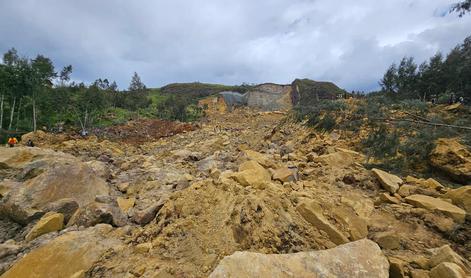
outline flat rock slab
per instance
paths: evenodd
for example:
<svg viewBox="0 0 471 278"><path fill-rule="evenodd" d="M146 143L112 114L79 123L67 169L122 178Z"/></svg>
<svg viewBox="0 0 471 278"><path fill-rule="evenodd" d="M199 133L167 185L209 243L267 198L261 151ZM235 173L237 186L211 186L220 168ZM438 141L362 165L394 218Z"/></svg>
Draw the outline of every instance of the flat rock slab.
<svg viewBox="0 0 471 278"><path fill-rule="evenodd" d="M373 174L377 177L381 184L384 189L391 193L395 193L399 188L403 181L402 179L394 175L388 173L379 169L373 168L375 169L372 169Z"/></svg>
<svg viewBox="0 0 471 278"><path fill-rule="evenodd" d="M368 239L365 239L350 243L328 250L308 252L304 252L292 254L273 254L269 255L250 252L236 252L232 255L224 258L210 275L209 277L214 278L225 277L223 278L238 277L236 278L254 277L341 277L349 278L354 277L389 277L389 263L377 244Z"/></svg>
<svg viewBox="0 0 471 278"><path fill-rule="evenodd" d="M424 208L433 211L438 211L449 217L453 218L456 222L460 223L464 223L466 215L466 212L462 209L441 199L428 196L424 195L416 194L417 195L412 195L405 198L406 202L420 208Z"/></svg>
<svg viewBox="0 0 471 278"><path fill-rule="evenodd" d="M39 278L82 277L78 274L84 273L98 260L107 249L120 245L120 241L115 239L107 238L106 235L110 230L112 226L101 224L83 231L78 231L70 232L58 237L42 246L32 251L15 263L7 272L2 275L2 278L34 277Z"/></svg>

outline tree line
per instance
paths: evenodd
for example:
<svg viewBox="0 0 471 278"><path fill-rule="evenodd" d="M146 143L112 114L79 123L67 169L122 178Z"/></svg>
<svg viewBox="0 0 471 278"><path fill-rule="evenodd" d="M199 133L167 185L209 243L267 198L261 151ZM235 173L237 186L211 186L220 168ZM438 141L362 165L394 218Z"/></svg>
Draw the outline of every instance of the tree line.
<svg viewBox="0 0 471 278"><path fill-rule="evenodd" d="M60 125L68 125L79 126L84 132L110 108L120 108L133 111L148 107L151 102L148 97L148 90L141 80L137 73L133 74L128 90L119 90L116 82L100 78L88 85L82 82L71 81L71 75L74 68L70 65L66 66L58 72L50 58L38 54L34 59L20 56L14 47L5 53L0 68L0 133L7 134L23 131L35 131L39 128L44 127L49 130L56 128Z"/></svg>
<svg viewBox="0 0 471 278"><path fill-rule="evenodd" d="M445 57L442 53L438 53L422 64L417 65L412 57L404 57L398 65L394 63L389 67L380 82L382 92L400 99L420 99L424 101L429 101L433 99L443 103L449 100L452 94L458 97L470 98L471 94L471 36L465 39L463 43L453 48Z"/></svg>

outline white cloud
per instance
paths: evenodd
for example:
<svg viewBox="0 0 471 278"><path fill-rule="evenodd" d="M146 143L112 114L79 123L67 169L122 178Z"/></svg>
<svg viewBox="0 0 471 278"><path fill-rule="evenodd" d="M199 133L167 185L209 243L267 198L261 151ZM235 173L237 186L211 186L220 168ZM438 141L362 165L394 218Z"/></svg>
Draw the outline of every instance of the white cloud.
<svg viewBox="0 0 471 278"><path fill-rule="evenodd" d="M298 77L333 81L348 89L371 89L377 87L377 82L388 65L406 55L414 56L420 62L438 51L446 52L471 34L471 15L461 18L447 12L454 0L393 0L385 1L363 0L356 1L300 0L240 1L216 0L145 0L137 1L115 0L94 0L74 1L52 0L1 0L0 5L0 51L4 52L13 46L26 55L31 56L41 53L53 59L58 66L73 64L75 79L91 81L100 77L116 80L121 87L126 87L132 72L137 71L148 86L160 86L167 83L196 81L235 84L245 82L271 82L288 83Z"/></svg>

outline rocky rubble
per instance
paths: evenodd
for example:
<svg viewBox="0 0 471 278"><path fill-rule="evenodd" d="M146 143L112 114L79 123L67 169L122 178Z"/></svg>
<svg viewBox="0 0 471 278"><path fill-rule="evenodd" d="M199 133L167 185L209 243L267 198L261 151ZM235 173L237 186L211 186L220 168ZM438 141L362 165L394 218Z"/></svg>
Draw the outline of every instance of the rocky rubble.
<svg viewBox="0 0 471 278"><path fill-rule="evenodd" d="M237 109L232 113L212 115L199 123L200 128L135 146L92 138L70 140L34 148L0 148L0 270L7 277L28 277L35 273L37 277L110 277L241 277L268 274L281 277L289 270L298 277L328 274L333 276L358 277L437 277L445 275L470 275L471 238L469 185L452 190L437 180L398 176L380 169L367 170L361 163L365 160L363 155L349 149L349 138L340 134L318 134L300 125L282 121L283 113L255 113L247 109ZM449 165L453 161L441 159ZM83 256L83 260L72 259Z"/></svg>
<svg viewBox="0 0 471 278"><path fill-rule="evenodd" d="M272 255L267 255L249 252L237 252L230 256L225 257L216 268L209 276L210 278L227 277L346 277L389 277L389 265L388 261L379 248L374 242L367 240L361 240L355 242L343 245L329 250L323 251L304 252L292 254Z"/></svg>

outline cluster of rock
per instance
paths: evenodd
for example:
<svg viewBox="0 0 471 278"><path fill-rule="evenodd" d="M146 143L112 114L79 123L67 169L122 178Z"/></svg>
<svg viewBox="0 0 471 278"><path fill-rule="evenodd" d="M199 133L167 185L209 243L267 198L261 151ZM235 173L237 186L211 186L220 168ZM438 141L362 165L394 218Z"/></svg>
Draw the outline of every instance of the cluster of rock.
<svg viewBox="0 0 471 278"><path fill-rule="evenodd" d="M97 139L64 141L54 147L62 152L39 148L2 148L0 154L0 271L6 277L50 277L56 274L61 277L292 277L465 277L470 275L471 241L471 185L450 189L434 179L421 179L410 176L402 178L379 169L368 170L360 162L365 160L364 156L352 150L335 134L321 136L294 124L277 125L284 115L276 113L255 114L240 110L228 115L218 115L214 122L203 124L201 129L167 138L135 148ZM436 163L451 165L450 150L437 151L435 157ZM466 152L461 150L460 171L466 174Z"/></svg>

